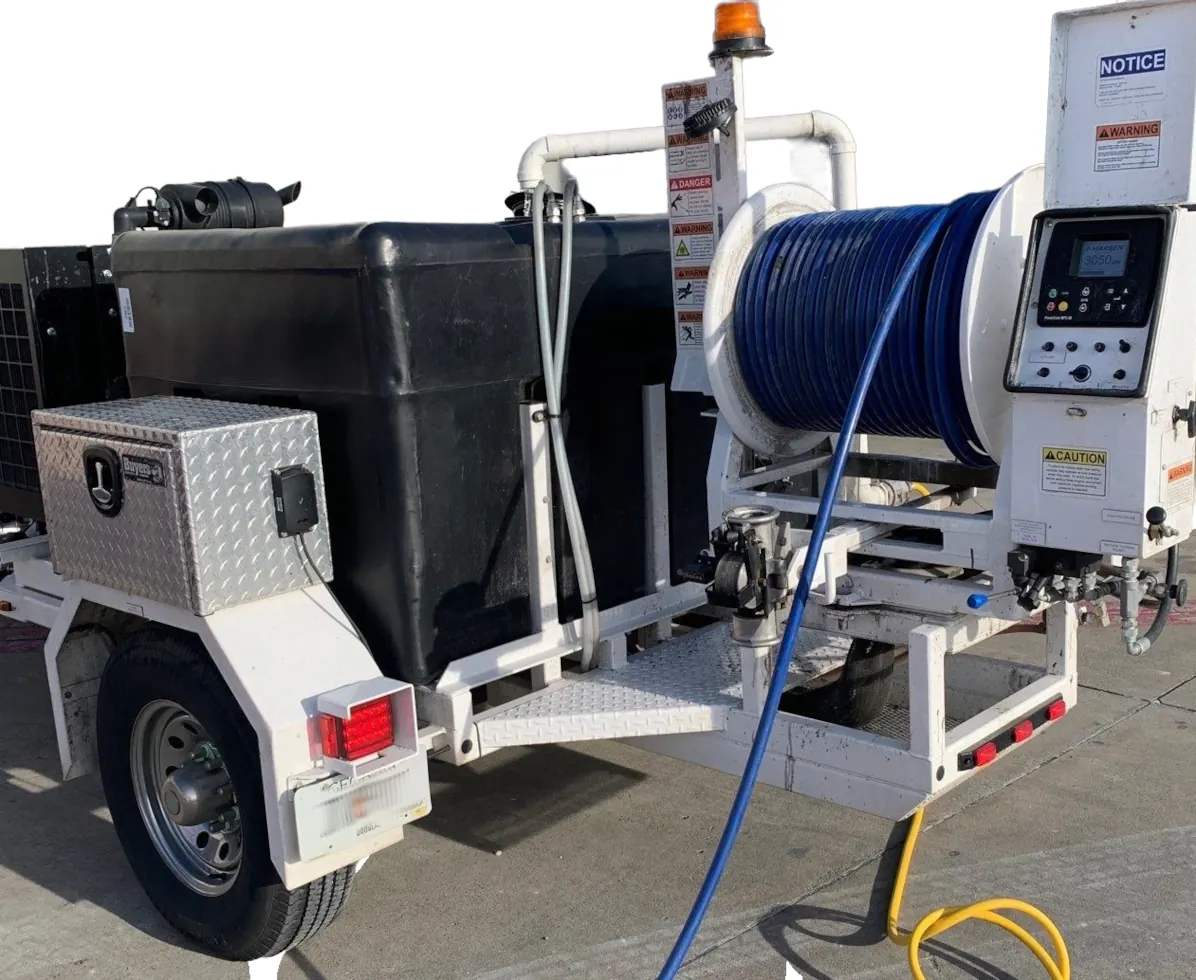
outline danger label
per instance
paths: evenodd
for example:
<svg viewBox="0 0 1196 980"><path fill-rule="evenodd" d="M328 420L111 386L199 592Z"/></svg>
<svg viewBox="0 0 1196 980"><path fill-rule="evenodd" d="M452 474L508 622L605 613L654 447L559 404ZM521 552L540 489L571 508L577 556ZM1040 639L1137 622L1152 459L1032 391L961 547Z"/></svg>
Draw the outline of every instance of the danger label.
<svg viewBox="0 0 1196 980"><path fill-rule="evenodd" d="M677 342L679 346L701 346L703 342L703 333L702 328L703 316L701 311L681 310L676 312L677 322Z"/></svg>
<svg viewBox="0 0 1196 980"><path fill-rule="evenodd" d="M669 216L674 219L694 216L713 215L714 211L713 184L712 174L704 174L686 178L672 178L669 182Z"/></svg>
<svg viewBox="0 0 1196 980"><path fill-rule="evenodd" d="M1162 121L1148 121L1101 125L1096 128L1094 166L1096 172L1158 168Z"/></svg>
<svg viewBox="0 0 1196 980"><path fill-rule="evenodd" d="M1041 489L1046 492L1101 497L1106 496L1107 451L1066 447L1042 447Z"/></svg>
<svg viewBox="0 0 1196 980"><path fill-rule="evenodd" d="M673 257L678 260L710 261L714 255L714 221L704 221L702 222L674 222L672 226Z"/></svg>
<svg viewBox="0 0 1196 980"><path fill-rule="evenodd" d="M1169 506L1173 508L1192 505L1194 498L1194 473L1196 466L1191 460L1167 468L1166 477L1163 496Z"/></svg>
<svg viewBox="0 0 1196 980"><path fill-rule="evenodd" d="M695 308L700 311L704 304L709 268L705 266L689 266L674 268L674 299L675 305L678 309Z"/></svg>

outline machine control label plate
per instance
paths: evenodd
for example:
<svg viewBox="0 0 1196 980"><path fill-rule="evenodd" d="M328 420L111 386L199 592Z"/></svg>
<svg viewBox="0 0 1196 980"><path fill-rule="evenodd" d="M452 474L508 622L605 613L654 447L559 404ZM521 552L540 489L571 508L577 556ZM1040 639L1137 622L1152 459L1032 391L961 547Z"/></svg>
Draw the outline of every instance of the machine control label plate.
<svg viewBox="0 0 1196 980"><path fill-rule="evenodd" d="M1167 49L1161 48L1152 50L1099 56L1096 89L1096 104L1101 107L1136 103L1166 98L1167 60Z"/></svg>
<svg viewBox="0 0 1196 980"><path fill-rule="evenodd" d="M1102 172L1158 168L1159 164L1162 121L1158 120L1104 124L1097 126L1095 140L1094 171Z"/></svg>
<svg viewBox="0 0 1196 980"><path fill-rule="evenodd" d="M131 295L128 287L118 287L117 292L123 333L135 333L135 325L132 307Z"/></svg>
<svg viewBox="0 0 1196 980"><path fill-rule="evenodd" d="M1107 451L1072 447L1042 447L1041 489L1045 492L1104 497L1106 493L1106 484L1108 455Z"/></svg>
<svg viewBox="0 0 1196 980"><path fill-rule="evenodd" d="M1011 523L1012 538L1015 542L1020 544L1046 546L1046 523L1013 519Z"/></svg>

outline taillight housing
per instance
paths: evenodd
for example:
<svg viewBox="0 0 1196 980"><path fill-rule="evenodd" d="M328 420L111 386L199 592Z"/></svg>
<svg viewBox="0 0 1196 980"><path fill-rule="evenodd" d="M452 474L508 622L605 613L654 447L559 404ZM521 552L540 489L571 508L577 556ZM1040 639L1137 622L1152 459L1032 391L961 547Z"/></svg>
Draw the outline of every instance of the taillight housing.
<svg viewBox="0 0 1196 980"><path fill-rule="evenodd" d="M1065 700L1059 699L1048 705L1045 710L1045 716L1047 721L1054 721L1066 715L1067 707Z"/></svg>
<svg viewBox="0 0 1196 980"><path fill-rule="evenodd" d="M325 713L320 714L319 719L322 749L325 757L352 762L377 753L395 743L394 711L393 698L390 694L370 701L355 705L350 710L347 718Z"/></svg>
<svg viewBox="0 0 1196 980"><path fill-rule="evenodd" d="M996 759L998 752L998 746L993 742L988 742L976 749L974 754L975 766L980 767L987 765Z"/></svg>

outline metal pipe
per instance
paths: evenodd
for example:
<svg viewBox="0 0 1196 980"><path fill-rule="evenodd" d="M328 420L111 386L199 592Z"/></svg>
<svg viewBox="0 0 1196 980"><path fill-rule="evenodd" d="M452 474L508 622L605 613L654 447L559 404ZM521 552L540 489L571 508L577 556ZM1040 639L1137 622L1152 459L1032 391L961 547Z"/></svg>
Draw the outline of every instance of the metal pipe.
<svg viewBox="0 0 1196 980"><path fill-rule="evenodd" d="M746 141L757 141L810 139L827 145L831 157L834 204L838 210L854 209L856 205L856 144L848 127L841 119L829 113L814 111L806 113L759 117L746 120L744 130ZM648 152L665 149L665 134L663 126L581 133L547 135L535 141L525 150L518 169L519 185L524 190L533 189L544 178L546 165L579 158Z"/></svg>

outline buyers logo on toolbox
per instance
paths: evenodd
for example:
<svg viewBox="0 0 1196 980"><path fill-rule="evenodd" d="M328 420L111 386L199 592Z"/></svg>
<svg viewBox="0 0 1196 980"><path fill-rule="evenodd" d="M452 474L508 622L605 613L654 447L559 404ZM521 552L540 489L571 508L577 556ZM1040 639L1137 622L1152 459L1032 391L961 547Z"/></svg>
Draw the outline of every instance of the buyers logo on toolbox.
<svg viewBox="0 0 1196 980"><path fill-rule="evenodd" d="M1156 49L1156 50L1117 55L1101 56L1099 63L1099 76L1103 79L1143 73L1164 71L1166 67L1166 49Z"/></svg>

